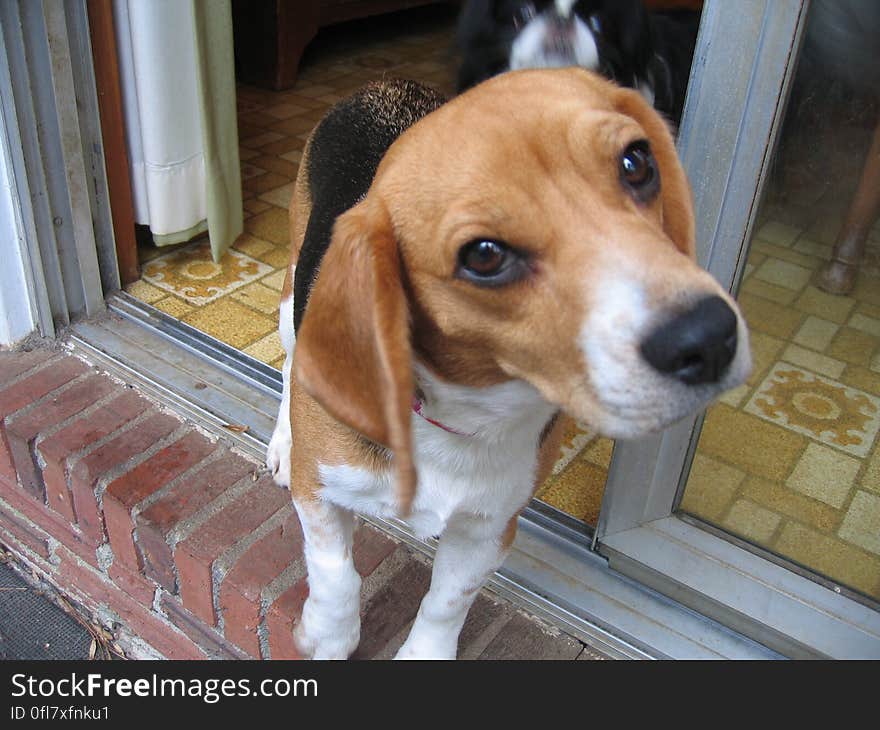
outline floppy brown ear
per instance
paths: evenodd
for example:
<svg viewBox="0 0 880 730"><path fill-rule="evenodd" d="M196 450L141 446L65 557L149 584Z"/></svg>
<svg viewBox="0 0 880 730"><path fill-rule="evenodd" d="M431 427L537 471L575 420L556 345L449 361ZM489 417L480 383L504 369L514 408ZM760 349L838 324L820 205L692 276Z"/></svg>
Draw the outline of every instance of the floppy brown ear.
<svg viewBox="0 0 880 730"><path fill-rule="evenodd" d="M695 258L695 224L691 189L677 154L674 141L668 124L637 92L621 89L617 94L616 107L622 113L635 119L647 133L651 148L660 170L662 215L662 223L665 232L680 250L688 254L691 258Z"/></svg>
<svg viewBox="0 0 880 730"><path fill-rule="evenodd" d="M294 358L295 375L306 391L333 416L375 442L390 448L393 453L400 513L406 516L413 500L416 478L412 456L411 433L411 414L413 380L408 308L402 281L398 246L386 211L382 205L367 199L338 218L334 226L332 241L323 259L298 332Z"/></svg>

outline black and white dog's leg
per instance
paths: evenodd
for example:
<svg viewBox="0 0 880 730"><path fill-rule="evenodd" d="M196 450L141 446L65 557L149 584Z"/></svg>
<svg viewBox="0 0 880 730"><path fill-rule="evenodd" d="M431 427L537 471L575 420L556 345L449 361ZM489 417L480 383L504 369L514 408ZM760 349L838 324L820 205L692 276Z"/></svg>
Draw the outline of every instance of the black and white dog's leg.
<svg viewBox="0 0 880 730"><path fill-rule="evenodd" d="M509 547L505 524L469 516L462 516L451 521L443 533L435 556L430 589L422 600L417 616L407 639L397 653L395 659L455 659L457 652L458 638L468 612L483 584L503 562Z"/></svg>
<svg viewBox="0 0 880 730"><path fill-rule="evenodd" d="M273 476L276 483L286 488L290 488L291 468L290 458L292 441L290 417L290 397L293 356L295 345L295 335L293 319L294 302L292 291L289 296L281 300L279 310L279 332L281 343L286 355L282 368L283 384L282 397L274 430L267 449L266 463ZM292 280L295 267L291 267L289 275Z"/></svg>

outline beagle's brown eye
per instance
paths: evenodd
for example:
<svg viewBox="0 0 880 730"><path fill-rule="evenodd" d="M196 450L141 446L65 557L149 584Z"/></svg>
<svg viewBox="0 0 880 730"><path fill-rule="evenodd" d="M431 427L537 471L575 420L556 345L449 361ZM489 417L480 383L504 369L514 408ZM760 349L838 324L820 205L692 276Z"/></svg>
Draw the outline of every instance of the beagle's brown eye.
<svg viewBox="0 0 880 730"><path fill-rule="evenodd" d="M623 183L640 199L644 201L652 197L656 190L658 179L656 164L647 141L639 141L629 145L624 151L620 159L620 173Z"/></svg>
<svg viewBox="0 0 880 730"><path fill-rule="evenodd" d="M502 242L491 240L474 240L460 248L457 275L475 284L492 287L507 284L519 279L527 272L527 266L523 256Z"/></svg>

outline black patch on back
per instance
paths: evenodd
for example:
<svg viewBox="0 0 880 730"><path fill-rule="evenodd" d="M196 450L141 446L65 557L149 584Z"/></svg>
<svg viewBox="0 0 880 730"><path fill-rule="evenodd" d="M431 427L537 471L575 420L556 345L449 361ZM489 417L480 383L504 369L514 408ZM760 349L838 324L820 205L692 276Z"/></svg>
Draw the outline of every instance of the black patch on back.
<svg viewBox="0 0 880 730"><path fill-rule="evenodd" d="M389 80L370 83L348 98L337 103L319 123L312 136L306 172L312 206L297 264L294 280L294 329L298 332L307 304L309 295L324 255L330 243L333 225L337 217L352 207L364 197L371 184L379 163L390 146L408 127L440 106L446 100L439 92L412 81Z"/></svg>

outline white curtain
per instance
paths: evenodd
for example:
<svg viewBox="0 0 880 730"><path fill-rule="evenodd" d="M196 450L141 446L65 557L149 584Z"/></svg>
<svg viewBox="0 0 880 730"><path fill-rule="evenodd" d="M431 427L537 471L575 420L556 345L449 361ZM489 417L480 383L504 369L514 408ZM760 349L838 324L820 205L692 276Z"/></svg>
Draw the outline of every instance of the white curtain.
<svg viewBox="0 0 880 730"><path fill-rule="evenodd" d="M148 225L158 246L182 242L208 229L215 261L241 232L243 216L235 115L235 97L230 0L114 0L114 14L136 223Z"/></svg>

